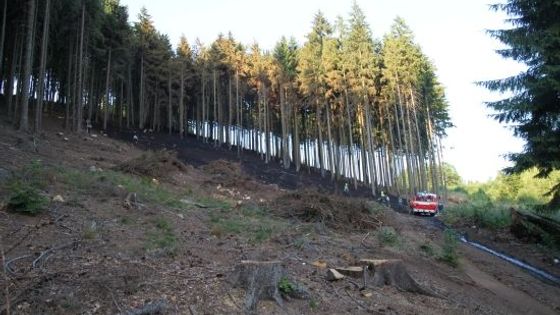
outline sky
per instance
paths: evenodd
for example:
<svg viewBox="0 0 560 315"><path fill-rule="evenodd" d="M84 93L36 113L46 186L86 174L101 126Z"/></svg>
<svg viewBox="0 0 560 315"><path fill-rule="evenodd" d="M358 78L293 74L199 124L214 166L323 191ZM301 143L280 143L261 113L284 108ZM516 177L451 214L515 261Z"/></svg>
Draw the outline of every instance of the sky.
<svg viewBox="0 0 560 315"><path fill-rule="evenodd" d="M503 22L506 17L503 13L488 10L488 4L505 0L357 0L358 4L364 12L374 37L381 38L388 31L396 16L403 17L414 33L417 41L436 66L439 79L446 89L452 122L456 127L449 130L444 142L444 160L454 166L465 181L484 181L494 177L499 170L509 165L504 155L522 150L524 142L514 137L511 128L500 124L489 117L492 113L483 103L504 97L474 85L477 81L502 78L516 74L523 70L523 66L502 58L494 52L503 45L486 35L486 30L510 27ZM169 35L172 44L176 44L183 33L191 44L198 38L205 44L211 43L220 33L225 34L231 31L235 38L245 44L256 42L264 49L272 49L281 36L294 37L301 45L310 29L314 14L320 9L330 21L334 22L337 16L348 17L353 0L229 0L121 0L121 4L129 6L130 21L136 21L141 7L145 6L152 17L158 31Z"/></svg>

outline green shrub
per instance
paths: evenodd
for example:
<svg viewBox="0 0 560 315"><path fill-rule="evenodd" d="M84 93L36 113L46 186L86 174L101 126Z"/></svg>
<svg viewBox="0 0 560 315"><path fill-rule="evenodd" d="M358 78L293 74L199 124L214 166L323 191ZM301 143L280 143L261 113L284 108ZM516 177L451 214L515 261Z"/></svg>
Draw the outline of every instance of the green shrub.
<svg viewBox="0 0 560 315"><path fill-rule="evenodd" d="M444 222L451 225L468 226L474 225L492 229L497 229L506 227L511 224L511 217L507 206L503 205L496 206L490 200L483 201L477 200L479 201L471 201L456 205L450 206L441 214Z"/></svg>
<svg viewBox="0 0 560 315"><path fill-rule="evenodd" d="M23 183L17 181L8 186L9 193L7 207L12 211L19 213L31 215L35 215L41 212L48 202L48 199L44 196L42 196L36 188L32 186L28 186Z"/></svg>
<svg viewBox="0 0 560 315"><path fill-rule="evenodd" d="M13 175L2 187L8 193L4 196L7 198L7 208L12 211L19 213L31 215L35 215L41 212L48 203L48 198L40 194L40 190L46 188L48 183L47 173L39 160L36 160L18 170Z"/></svg>
<svg viewBox="0 0 560 315"><path fill-rule="evenodd" d="M377 232L377 237L381 244L386 245L392 246L397 244L399 240L398 235L394 228L390 226L382 226Z"/></svg>
<svg viewBox="0 0 560 315"><path fill-rule="evenodd" d="M278 288L282 294L288 295L294 292L295 291L295 287L293 283L286 277L282 277L279 282L278 284Z"/></svg>
<svg viewBox="0 0 560 315"><path fill-rule="evenodd" d="M442 250L438 258L440 260L444 262L453 267L457 267L459 263L459 257L457 252L458 242L458 236L454 231L450 229L446 229L444 232L444 241L443 245Z"/></svg>
<svg viewBox="0 0 560 315"><path fill-rule="evenodd" d="M434 256L435 255L435 251L433 247L429 242L425 242L425 243L420 245L419 247L422 252L426 255L430 257Z"/></svg>

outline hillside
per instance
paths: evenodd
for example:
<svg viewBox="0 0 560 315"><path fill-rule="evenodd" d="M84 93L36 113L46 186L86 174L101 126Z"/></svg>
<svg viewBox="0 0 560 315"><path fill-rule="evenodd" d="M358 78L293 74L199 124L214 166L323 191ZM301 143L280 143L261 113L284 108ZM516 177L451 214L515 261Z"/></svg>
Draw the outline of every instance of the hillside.
<svg viewBox="0 0 560 315"><path fill-rule="evenodd" d="M140 133L140 143L134 144L130 133L67 134L60 128L61 120L45 119L45 132L37 138L14 131L3 119L0 126L0 178L2 207L0 220L4 273L0 281L0 313L19 314L229 314L244 313L247 292L236 278L242 261L276 261L283 274L276 286L280 288L282 304L264 299L257 304L258 314L555 314L560 313L560 288L549 285L498 259L458 243L431 220L399 213L362 197L366 193L356 192L350 197L335 193L331 183L317 175L283 170L274 162L266 165L255 155L244 153L240 162L235 161L236 152L199 143L192 139L183 142L177 138ZM336 281L327 281L327 269L357 265L360 259L398 259L421 290L409 292L394 285L375 286L371 281L364 290L361 274ZM14 211L14 195L28 197L36 192L39 213L31 216ZM145 151L163 145L168 151Z"/></svg>

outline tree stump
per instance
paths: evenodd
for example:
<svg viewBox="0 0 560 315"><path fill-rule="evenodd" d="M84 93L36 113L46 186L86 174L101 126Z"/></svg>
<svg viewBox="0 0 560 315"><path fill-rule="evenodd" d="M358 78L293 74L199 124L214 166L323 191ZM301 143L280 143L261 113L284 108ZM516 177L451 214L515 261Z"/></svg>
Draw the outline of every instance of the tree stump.
<svg viewBox="0 0 560 315"><path fill-rule="evenodd" d="M278 285L284 274L280 261L260 261L244 260L236 266L231 279L233 286L242 288L246 290L246 296L244 304L244 312L247 314L256 314L258 301L264 299L273 300L281 306L284 305Z"/></svg>
<svg viewBox="0 0 560 315"><path fill-rule="evenodd" d="M368 282L375 286L380 287L387 285L394 286L401 290L416 293L432 296L434 296L434 294L420 287L418 283L410 276L401 260L397 259L384 259L380 260L376 259L363 259L359 261L363 266L367 266L368 270L373 274L373 278Z"/></svg>

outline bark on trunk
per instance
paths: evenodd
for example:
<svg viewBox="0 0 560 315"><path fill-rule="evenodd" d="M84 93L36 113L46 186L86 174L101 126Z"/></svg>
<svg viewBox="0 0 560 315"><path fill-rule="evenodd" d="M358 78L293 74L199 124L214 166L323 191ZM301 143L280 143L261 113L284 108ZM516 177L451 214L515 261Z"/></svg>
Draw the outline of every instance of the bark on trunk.
<svg viewBox="0 0 560 315"><path fill-rule="evenodd" d="M26 26L26 42L24 63L23 70L23 76L21 108L21 112L19 130L22 131L27 131L29 127L28 116L30 93L31 70L32 66L33 36L34 24L35 4L35 0L29 0L27 21Z"/></svg>

